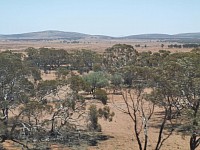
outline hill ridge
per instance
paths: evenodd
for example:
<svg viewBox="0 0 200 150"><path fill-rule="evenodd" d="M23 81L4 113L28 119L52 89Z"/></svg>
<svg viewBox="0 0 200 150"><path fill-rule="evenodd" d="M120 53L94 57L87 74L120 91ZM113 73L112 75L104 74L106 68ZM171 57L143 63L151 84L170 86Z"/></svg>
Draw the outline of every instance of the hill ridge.
<svg viewBox="0 0 200 150"><path fill-rule="evenodd" d="M29 32L25 33L13 34L0 34L0 39L11 39L15 40L32 39L55 39L63 39L76 40L89 38L102 39L178 39L183 39L187 38L192 39L200 39L200 32L186 33L172 34L162 34L158 33L148 34L142 34L132 35L120 37L115 37L104 35L95 35L87 34L76 32L68 32L56 30L44 30L46 31Z"/></svg>

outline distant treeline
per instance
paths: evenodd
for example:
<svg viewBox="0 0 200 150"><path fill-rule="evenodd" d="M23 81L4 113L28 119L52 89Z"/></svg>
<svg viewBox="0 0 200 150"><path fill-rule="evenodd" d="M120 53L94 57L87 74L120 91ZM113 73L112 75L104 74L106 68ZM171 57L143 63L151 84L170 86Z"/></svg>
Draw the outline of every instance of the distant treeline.
<svg viewBox="0 0 200 150"><path fill-rule="evenodd" d="M180 45L182 44L178 45L180 44L172 44L167 46L169 47L167 48L196 48L200 47L200 44L186 44Z"/></svg>

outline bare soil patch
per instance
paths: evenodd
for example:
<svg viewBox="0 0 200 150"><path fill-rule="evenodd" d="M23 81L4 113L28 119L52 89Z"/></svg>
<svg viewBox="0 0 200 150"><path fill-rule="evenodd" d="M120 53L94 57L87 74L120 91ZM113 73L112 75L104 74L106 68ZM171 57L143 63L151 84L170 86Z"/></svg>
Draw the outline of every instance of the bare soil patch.
<svg viewBox="0 0 200 150"><path fill-rule="evenodd" d="M115 106L112 102L107 104L111 107L111 110L115 112L115 115L112 122L107 122L103 120L99 120L102 127L103 133L109 135L111 135L115 138L111 138L106 141L101 142L97 147L90 147L89 150L93 150L97 149L104 150L106 149L111 150L137 150L138 148L137 142L134 135L133 128L133 124L131 120L127 114L125 114L117 109L116 106L121 107L125 107L124 103L123 102L122 96L118 95L114 95ZM189 138L187 137L183 138L181 134L177 134L175 133L168 139L167 139L162 148L163 150L167 150L171 149L176 150L176 149L187 150L189 149ZM159 132L158 128L150 128L149 131L149 142L148 149L154 149L158 136L158 132ZM153 125L157 125L159 116L159 112L163 112L162 111L159 107L155 107L155 114L152 119L152 121Z"/></svg>

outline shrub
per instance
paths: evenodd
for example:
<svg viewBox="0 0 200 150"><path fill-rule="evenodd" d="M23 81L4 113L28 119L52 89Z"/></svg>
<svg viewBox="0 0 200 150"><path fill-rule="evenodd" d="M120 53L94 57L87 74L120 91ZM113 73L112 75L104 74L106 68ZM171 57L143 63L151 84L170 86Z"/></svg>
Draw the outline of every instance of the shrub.
<svg viewBox="0 0 200 150"><path fill-rule="evenodd" d="M107 104L107 101L108 99L106 91L102 89L97 89L95 92L95 98L98 99L105 105Z"/></svg>
<svg viewBox="0 0 200 150"><path fill-rule="evenodd" d="M99 115L98 111L96 107L96 105L91 105L89 108L89 115L88 113L89 119L89 123L88 127L90 131L96 131L100 132L101 131L101 127L99 123L98 125L98 119Z"/></svg>
<svg viewBox="0 0 200 150"><path fill-rule="evenodd" d="M105 120L112 121L113 117L114 117L115 113L110 111L110 107L109 106L105 106L103 109L101 108L98 110L99 116L100 117L102 118L102 116Z"/></svg>

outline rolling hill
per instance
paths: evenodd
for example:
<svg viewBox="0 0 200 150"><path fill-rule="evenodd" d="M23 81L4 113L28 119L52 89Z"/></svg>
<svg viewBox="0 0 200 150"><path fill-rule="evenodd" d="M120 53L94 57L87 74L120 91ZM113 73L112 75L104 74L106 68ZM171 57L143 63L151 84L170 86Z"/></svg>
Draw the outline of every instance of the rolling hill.
<svg viewBox="0 0 200 150"><path fill-rule="evenodd" d="M184 33L171 35L167 34L145 34L133 35L121 37L114 37L103 35L92 35L74 32L67 32L52 30L47 30L49 31L34 32L18 34L0 35L0 39L3 40L44 40L62 39L71 40L88 39L86 38L92 39L115 39L198 39L199 41L200 37L200 32L194 33Z"/></svg>
<svg viewBox="0 0 200 150"><path fill-rule="evenodd" d="M50 30L48 31L34 32L18 34L2 35L0 35L0 38L3 39L79 39L88 37L90 35L74 32L68 32L58 31Z"/></svg>

